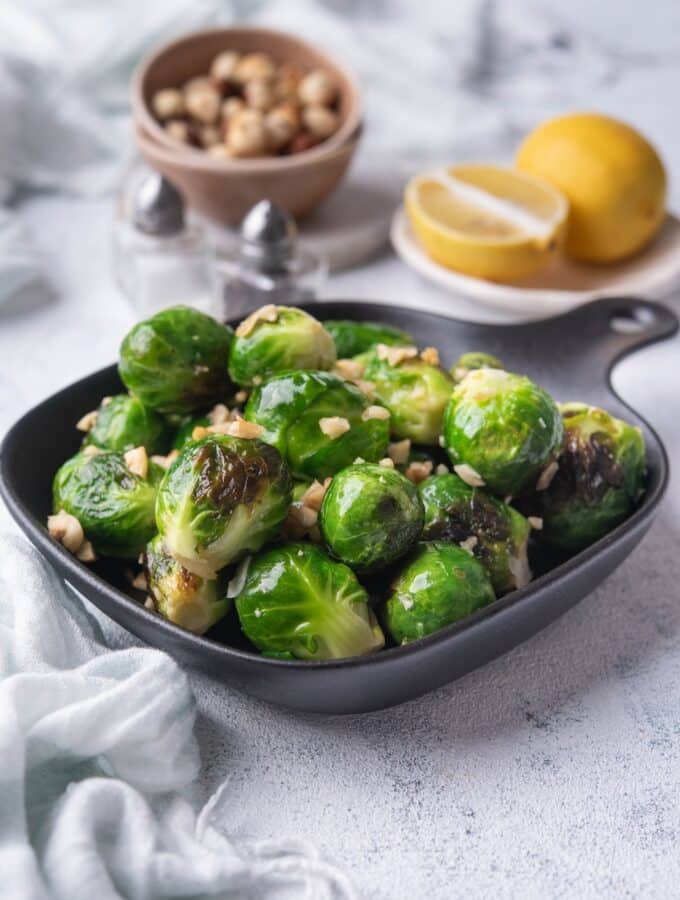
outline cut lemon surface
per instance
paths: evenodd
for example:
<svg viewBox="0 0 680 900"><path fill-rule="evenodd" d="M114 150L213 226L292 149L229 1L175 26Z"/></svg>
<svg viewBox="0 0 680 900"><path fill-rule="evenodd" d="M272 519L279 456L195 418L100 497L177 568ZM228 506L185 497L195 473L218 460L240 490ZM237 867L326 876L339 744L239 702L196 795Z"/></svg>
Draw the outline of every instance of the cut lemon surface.
<svg viewBox="0 0 680 900"><path fill-rule="evenodd" d="M429 256L442 265L469 275L500 282L516 281L532 274L547 264L558 250L563 240L568 212L568 203L564 195L542 179L509 169L491 165L469 164L429 171L414 177L405 189L405 207L413 231Z"/></svg>

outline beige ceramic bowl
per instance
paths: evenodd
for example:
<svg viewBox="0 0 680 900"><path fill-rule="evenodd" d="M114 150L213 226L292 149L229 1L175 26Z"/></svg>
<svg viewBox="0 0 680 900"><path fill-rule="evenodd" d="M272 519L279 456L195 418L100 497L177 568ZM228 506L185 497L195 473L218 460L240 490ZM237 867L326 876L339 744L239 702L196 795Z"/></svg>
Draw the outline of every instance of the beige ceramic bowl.
<svg viewBox="0 0 680 900"><path fill-rule="evenodd" d="M132 79L132 101L136 140L142 155L150 165L171 180L183 194L188 205L216 221L230 225L237 224L253 204L263 198L271 199L299 218L310 212L337 186L347 170L360 136L361 108L358 88L352 75L328 57L300 39L281 32L251 27L235 27L209 30L188 35L162 47L143 60ZM213 58L224 49L268 52L275 60L297 62L306 68L322 68L329 72L339 85L340 97L338 110L341 118L340 129L328 139L307 151L289 156L234 160L215 159L199 149L181 144L170 138L151 113L149 106L151 97L159 88L178 86L190 78L207 72Z"/></svg>

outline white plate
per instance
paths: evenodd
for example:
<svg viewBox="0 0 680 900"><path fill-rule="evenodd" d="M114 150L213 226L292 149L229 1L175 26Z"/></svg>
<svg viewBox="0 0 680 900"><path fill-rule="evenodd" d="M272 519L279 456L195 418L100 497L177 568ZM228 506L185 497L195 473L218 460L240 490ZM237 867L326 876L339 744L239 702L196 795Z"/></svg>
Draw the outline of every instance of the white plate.
<svg viewBox="0 0 680 900"><path fill-rule="evenodd" d="M648 299L660 299L680 286L680 221L670 213L652 244L638 255L621 263L599 266L580 264L563 258L557 259L546 269L522 282L511 285L495 283L456 272L435 262L427 256L412 232L404 210L401 206L393 216L390 234L393 247L402 260L425 277L455 294L462 294L482 304L512 314L546 317L557 314L599 297L610 296L643 296Z"/></svg>

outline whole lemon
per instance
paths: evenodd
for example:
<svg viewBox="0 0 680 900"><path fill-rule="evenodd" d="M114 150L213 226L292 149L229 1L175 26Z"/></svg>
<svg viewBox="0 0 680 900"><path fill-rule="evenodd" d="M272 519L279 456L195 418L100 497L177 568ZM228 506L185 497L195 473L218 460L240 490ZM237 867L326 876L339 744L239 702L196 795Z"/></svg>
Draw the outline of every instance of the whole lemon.
<svg viewBox="0 0 680 900"><path fill-rule="evenodd" d="M521 170L546 179L566 195L570 204L570 210L565 249L568 255L579 260L601 263L613 262L631 255L647 244L660 227L665 215L666 174L662 163L654 148L641 134L623 122L603 115L580 113L555 118L541 125L527 136L517 154L516 165Z"/></svg>

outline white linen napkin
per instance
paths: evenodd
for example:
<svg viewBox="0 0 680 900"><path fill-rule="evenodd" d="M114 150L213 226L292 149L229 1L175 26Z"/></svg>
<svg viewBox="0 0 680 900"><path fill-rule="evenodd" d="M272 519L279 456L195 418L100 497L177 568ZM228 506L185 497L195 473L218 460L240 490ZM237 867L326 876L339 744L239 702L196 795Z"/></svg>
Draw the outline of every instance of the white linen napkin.
<svg viewBox="0 0 680 900"><path fill-rule="evenodd" d="M195 706L186 676L164 652L145 648L106 651L96 622L40 555L8 524L0 511L0 897L16 900L160 900L167 898L237 897L353 898L355 893L346 877L318 857L310 846L282 839L237 845L228 838L228 783L197 813L187 798L188 789L198 773L200 762L194 732Z"/></svg>

